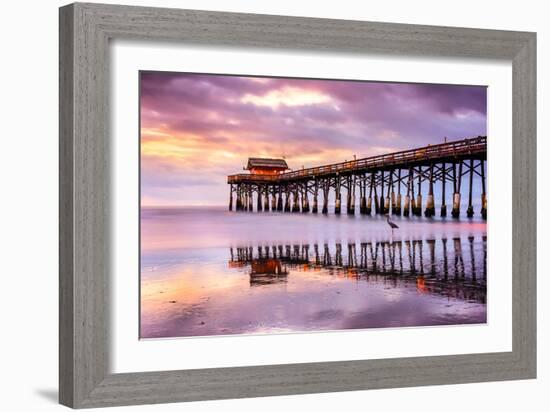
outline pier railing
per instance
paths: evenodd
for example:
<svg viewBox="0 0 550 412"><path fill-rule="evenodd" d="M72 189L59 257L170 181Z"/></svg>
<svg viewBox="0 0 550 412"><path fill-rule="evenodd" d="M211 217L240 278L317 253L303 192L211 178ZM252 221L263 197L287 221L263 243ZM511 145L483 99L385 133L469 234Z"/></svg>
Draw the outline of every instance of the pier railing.
<svg viewBox="0 0 550 412"><path fill-rule="evenodd" d="M370 241L358 243L312 244L285 244L257 246L243 246L230 249L230 259L228 263L230 268L249 268L250 286L286 283L288 276L296 272L318 271L325 268L324 273L330 276L351 278L368 281L373 278L387 277L395 286L397 281L415 283L421 293L427 292L486 304L486 283L487 275L486 236L476 237L470 236L466 239L457 236L452 238L410 239L383 241Z"/></svg>
<svg viewBox="0 0 550 412"><path fill-rule="evenodd" d="M379 169L387 167L406 167L410 165L426 162L452 158L460 158L466 156L485 155L487 148L487 139L485 135L474 138L438 144L402 151L332 164L292 171L276 175L237 174L228 176L228 183L237 183L244 180L250 182L281 182L305 178L312 178L326 175L351 173L365 170Z"/></svg>

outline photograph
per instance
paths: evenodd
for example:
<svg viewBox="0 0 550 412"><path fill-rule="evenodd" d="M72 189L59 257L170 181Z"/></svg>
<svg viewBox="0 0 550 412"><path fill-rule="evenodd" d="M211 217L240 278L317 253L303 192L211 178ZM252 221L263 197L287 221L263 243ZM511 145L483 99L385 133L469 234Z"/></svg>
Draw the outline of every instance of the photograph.
<svg viewBox="0 0 550 412"><path fill-rule="evenodd" d="M432 84L338 79L320 79L151 71L139 71L140 229L140 339L256 334L325 332L377 328L427 327L487 323L487 86L479 85Z"/></svg>

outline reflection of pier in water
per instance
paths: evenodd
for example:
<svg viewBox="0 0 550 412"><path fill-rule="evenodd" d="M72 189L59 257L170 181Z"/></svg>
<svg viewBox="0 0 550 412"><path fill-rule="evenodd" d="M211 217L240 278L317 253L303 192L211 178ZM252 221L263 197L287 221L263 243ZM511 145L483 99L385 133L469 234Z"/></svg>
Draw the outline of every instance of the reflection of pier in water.
<svg viewBox="0 0 550 412"><path fill-rule="evenodd" d="M413 283L420 292L433 293L470 301L486 303L486 265L487 257L485 236L477 238L471 236L466 238L411 240L353 243L344 244L340 243L319 245L301 244L230 248L231 258L228 266L235 268L250 268L250 286L285 283L290 270L301 272L325 270L329 275L359 280L381 280L394 286L406 286Z"/></svg>

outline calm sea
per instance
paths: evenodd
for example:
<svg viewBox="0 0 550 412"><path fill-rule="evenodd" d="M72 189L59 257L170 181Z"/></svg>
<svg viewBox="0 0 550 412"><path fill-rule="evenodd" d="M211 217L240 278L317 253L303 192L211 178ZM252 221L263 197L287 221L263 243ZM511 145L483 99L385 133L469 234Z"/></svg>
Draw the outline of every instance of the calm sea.
<svg viewBox="0 0 550 412"><path fill-rule="evenodd" d="M486 222L476 219L406 218L390 217L400 227L392 232L384 217L310 214L229 212L225 207L192 207L186 208L143 208L141 214L141 338L149 338L330 330L486 323Z"/></svg>

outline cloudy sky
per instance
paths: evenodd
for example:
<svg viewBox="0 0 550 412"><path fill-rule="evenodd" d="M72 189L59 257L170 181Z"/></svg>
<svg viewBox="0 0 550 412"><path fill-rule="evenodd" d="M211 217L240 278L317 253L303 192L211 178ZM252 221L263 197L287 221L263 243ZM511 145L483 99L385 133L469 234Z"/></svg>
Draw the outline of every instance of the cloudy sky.
<svg viewBox="0 0 550 412"><path fill-rule="evenodd" d="M225 205L228 201L227 175L241 172L249 157L286 157L289 167L293 169L337 162L379 154L443 142L444 138L454 140L486 134L486 87L462 86L273 78L153 72L141 72L141 175L142 205Z"/></svg>

